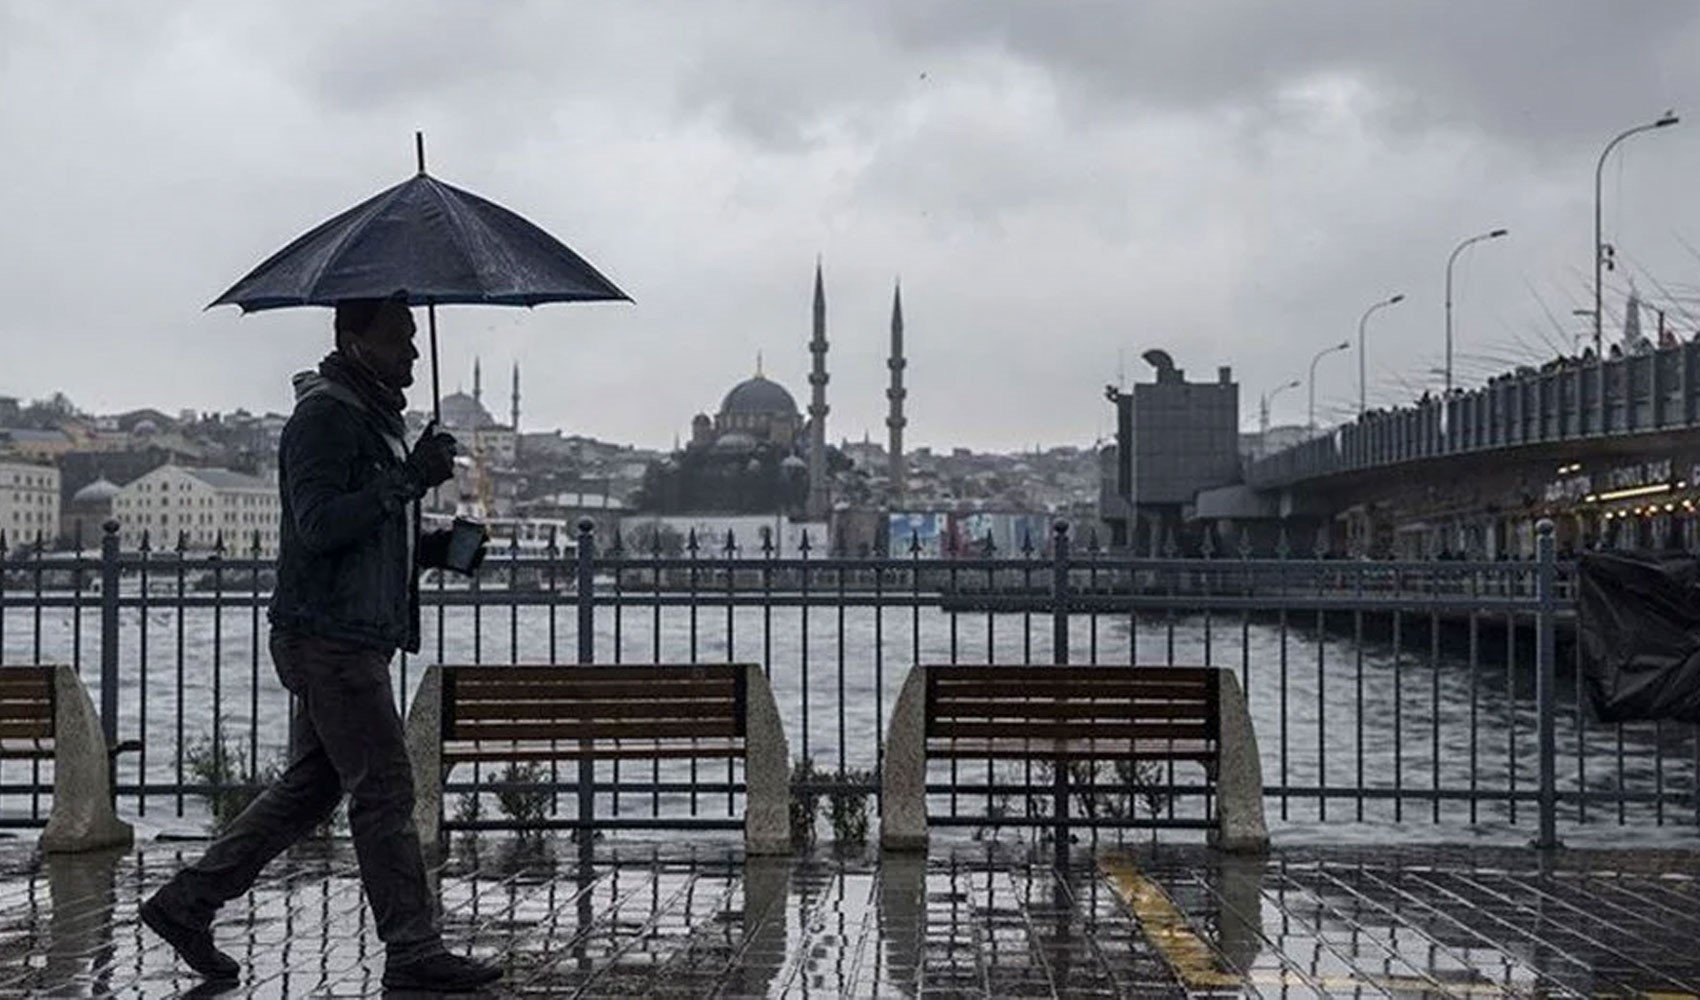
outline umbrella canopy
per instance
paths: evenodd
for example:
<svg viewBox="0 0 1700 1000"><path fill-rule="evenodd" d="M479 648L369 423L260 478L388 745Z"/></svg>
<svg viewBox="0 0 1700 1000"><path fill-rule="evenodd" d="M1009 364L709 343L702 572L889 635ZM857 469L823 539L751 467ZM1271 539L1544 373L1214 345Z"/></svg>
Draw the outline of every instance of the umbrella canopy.
<svg viewBox="0 0 1700 1000"><path fill-rule="evenodd" d="M315 227L263 262L210 305L235 304L245 312L306 305L331 305L348 298L381 298L404 289L411 305L482 304L529 306L551 302L628 300L628 296L572 250L518 214L421 172Z"/></svg>

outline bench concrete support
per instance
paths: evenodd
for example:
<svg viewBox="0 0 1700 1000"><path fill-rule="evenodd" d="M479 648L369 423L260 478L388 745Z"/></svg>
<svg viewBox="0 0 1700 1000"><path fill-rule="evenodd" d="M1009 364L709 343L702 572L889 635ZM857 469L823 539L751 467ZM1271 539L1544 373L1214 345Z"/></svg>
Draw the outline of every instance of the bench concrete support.
<svg viewBox="0 0 1700 1000"><path fill-rule="evenodd" d="M412 766L415 798L414 820L422 851L434 852L440 845L443 791L441 714L442 710L442 667L431 663L426 667L408 712L405 734L407 749Z"/></svg>
<svg viewBox="0 0 1700 1000"><path fill-rule="evenodd" d="M918 664L910 670L901 690L888 726L888 736L882 761L880 811L880 841L883 849L894 851L925 851L928 840L925 785L926 779L926 669Z"/></svg>
<svg viewBox="0 0 1700 1000"><path fill-rule="evenodd" d="M54 668L55 717L54 722L54 793L50 816L39 841L45 853L73 853L128 846L133 842L132 826L118 818L113 807L111 759L94 705L76 672L70 666L61 664Z"/></svg>
<svg viewBox="0 0 1700 1000"><path fill-rule="evenodd" d="M1244 693L1235 674L1230 669L1218 669L1219 724L1217 790L1217 827L1212 842L1221 850L1233 853L1256 853L1268 851L1269 841L1265 820L1260 756Z"/></svg>
<svg viewBox="0 0 1700 1000"><path fill-rule="evenodd" d="M746 791L744 829L747 855L782 855L790 853L789 828L789 750L776 704L766 677L759 664L746 665L745 767Z"/></svg>

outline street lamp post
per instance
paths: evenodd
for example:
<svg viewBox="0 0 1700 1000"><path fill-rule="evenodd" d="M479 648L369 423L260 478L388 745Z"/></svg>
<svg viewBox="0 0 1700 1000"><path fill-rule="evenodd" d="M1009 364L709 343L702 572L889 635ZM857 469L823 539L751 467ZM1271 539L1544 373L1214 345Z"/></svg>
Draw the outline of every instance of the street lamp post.
<svg viewBox="0 0 1700 1000"><path fill-rule="evenodd" d="M1350 341L1343 341L1338 344L1324 349L1316 354L1311 361L1309 369L1309 390L1308 423L1309 430L1313 435L1316 429L1315 408L1315 376L1317 363L1324 357L1329 354L1350 349Z"/></svg>
<svg viewBox="0 0 1700 1000"><path fill-rule="evenodd" d="M1673 113L1668 111L1655 121L1631 128L1619 134L1606 145L1596 164L1594 194L1594 348L1598 359L1603 360L1602 333L1602 282L1603 250L1601 197L1603 166L1611 151L1620 143L1632 135L1677 124L1681 120Z"/></svg>
<svg viewBox="0 0 1700 1000"><path fill-rule="evenodd" d="M1487 232L1473 236L1462 241L1452 250L1447 262L1445 276L1445 393L1442 400L1450 398L1453 387L1453 266L1459 255L1468 247L1482 241L1504 237L1509 233L1506 228L1498 228Z"/></svg>
<svg viewBox="0 0 1700 1000"><path fill-rule="evenodd" d="M1379 309L1394 305L1404 300L1405 296L1401 293L1371 305L1361 316L1358 325L1359 373L1359 383L1360 395L1359 416L1362 417L1366 411L1367 397L1366 382L1365 343L1366 323L1370 316Z"/></svg>
<svg viewBox="0 0 1700 1000"><path fill-rule="evenodd" d="M1271 405L1281 392L1298 387L1301 383L1296 378L1277 387L1271 391L1265 392L1260 399L1260 448L1266 447L1265 439L1270 429L1271 417Z"/></svg>

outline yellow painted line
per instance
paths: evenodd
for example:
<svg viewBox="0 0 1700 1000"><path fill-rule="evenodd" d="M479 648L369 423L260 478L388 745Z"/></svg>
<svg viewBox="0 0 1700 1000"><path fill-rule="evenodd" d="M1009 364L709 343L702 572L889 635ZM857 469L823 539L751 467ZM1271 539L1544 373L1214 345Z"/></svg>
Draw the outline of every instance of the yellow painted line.
<svg viewBox="0 0 1700 1000"><path fill-rule="evenodd" d="M1402 976L1385 976L1362 979L1330 976L1307 979L1287 971L1255 970L1246 975L1222 969L1211 947L1193 930L1189 921L1161 888L1140 874L1129 858L1119 855L1103 855L1098 864L1138 920L1146 937L1154 944L1184 986L1190 990L1217 990L1255 985L1306 988L1314 985L1330 991L1375 990L1397 993L1432 993L1438 987L1448 994L1475 996L1507 996L1505 988L1489 983L1463 983ZM1645 994L1654 1000L1700 1000L1685 994Z"/></svg>
<svg viewBox="0 0 1700 1000"><path fill-rule="evenodd" d="M1247 983L1244 976L1221 969L1213 951L1193 930L1184 915L1158 886L1143 877L1126 856L1106 855L1100 858L1100 869L1110 878L1118 893L1137 918L1145 935L1159 951L1185 987L1192 989L1241 988Z"/></svg>

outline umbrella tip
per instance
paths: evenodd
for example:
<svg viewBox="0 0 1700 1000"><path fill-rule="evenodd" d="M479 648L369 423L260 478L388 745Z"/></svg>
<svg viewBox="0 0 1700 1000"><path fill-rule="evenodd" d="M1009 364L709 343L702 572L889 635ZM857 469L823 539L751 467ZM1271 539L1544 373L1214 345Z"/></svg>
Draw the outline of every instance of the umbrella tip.
<svg viewBox="0 0 1700 1000"><path fill-rule="evenodd" d="M415 135L415 143L417 170L420 174L426 174L424 136L422 130L416 130Z"/></svg>

